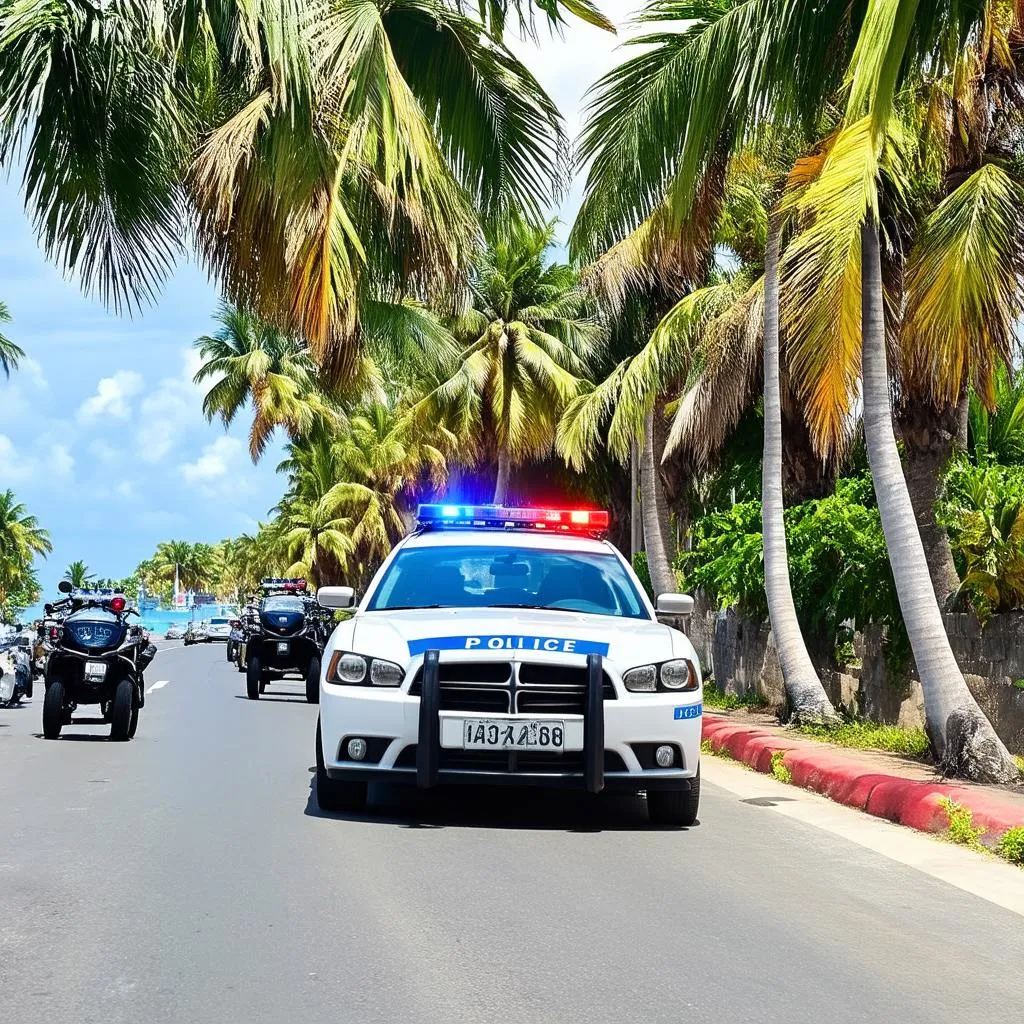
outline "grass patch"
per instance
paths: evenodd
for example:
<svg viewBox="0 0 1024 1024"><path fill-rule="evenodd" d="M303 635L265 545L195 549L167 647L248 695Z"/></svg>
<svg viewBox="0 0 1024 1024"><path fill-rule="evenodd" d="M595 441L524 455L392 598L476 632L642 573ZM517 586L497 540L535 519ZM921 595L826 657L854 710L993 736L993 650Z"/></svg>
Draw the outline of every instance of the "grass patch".
<svg viewBox="0 0 1024 1024"><path fill-rule="evenodd" d="M714 681L709 681L704 684L703 695L703 702L705 707L721 710L733 710L741 708L763 710L769 707L764 698L755 691L751 691L741 696L735 694L723 692Z"/></svg>
<svg viewBox="0 0 1024 1024"><path fill-rule="evenodd" d="M785 751L774 751L771 757L771 775L778 781L788 784L792 783L792 772L784 762Z"/></svg>
<svg viewBox="0 0 1024 1024"><path fill-rule="evenodd" d="M998 848L999 854L1012 863L1024 866L1024 826L1019 826L1010 829L1001 837Z"/></svg>
<svg viewBox="0 0 1024 1024"><path fill-rule="evenodd" d="M947 816L948 821L947 838L954 843L978 850L984 849L979 840L981 835L987 830L983 827L974 826L972 813L967 807L947 798L942 798L941 804Z"/></svg>
<svg viewBox="0 0 1024 1024"><path fill-rule="evenodd" d="M1024 756L1018 755L1013 755L1015 763L1024 775Z"/></svg>
<svg viewBox="0 0 1024 1024"><path fill-rule="evenodd" d="M795 727L798 733L809 738L849 748L881 750L926 761L930 756L930 748L927 736L923 729L907 729L891 725L881 725L869 722L846 722L833 727L807 724Z"/></svg>
<svg viewBox="0 0 1024 1024"><path fill-rule="evenodd" d="M710 739L702 739L701 744L701 753L705 755L717 757L724 760L732 761L736 760L727 749L715 750L712 745Z"/></svg>

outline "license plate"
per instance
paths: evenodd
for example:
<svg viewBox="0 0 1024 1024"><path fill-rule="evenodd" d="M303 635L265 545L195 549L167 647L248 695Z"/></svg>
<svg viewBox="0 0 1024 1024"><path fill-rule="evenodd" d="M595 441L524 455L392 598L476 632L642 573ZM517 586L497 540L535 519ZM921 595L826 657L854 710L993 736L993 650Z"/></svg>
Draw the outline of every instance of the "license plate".
<svg viewBox="0 0 1024 1024"><path fill-rule="evenodd" d="M277 650L278 654L287 654L289 649L289 644L286 642L277 642Z"/></svg>
<svg viewBox="0 0 1024 1024"><path fill-rule="evenodd" d="M100 681L105 678L107 667L106 663L102 662L86 662L84 673L86 680L93 681Z"/></svg>
<svg viewBox="0 0 1024 1024"><path fill-rule="evenodd" d="M468 750L488 749L562 752L564 745L564 721L466 719L463 725L463 747Z"/></svg>

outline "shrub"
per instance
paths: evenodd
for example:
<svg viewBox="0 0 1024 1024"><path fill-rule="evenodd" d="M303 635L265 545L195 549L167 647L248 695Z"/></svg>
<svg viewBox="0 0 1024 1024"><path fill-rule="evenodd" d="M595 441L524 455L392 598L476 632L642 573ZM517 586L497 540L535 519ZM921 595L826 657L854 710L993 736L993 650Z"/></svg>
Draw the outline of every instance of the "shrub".
<svg viewBox="0 0 1024 1024"><path fill-rule="evenodd" d="M959 593L962 601L969 603L983 622L995 613L1024 609L1024 467L989 464L975 465L962 457L947 470L936 518L948 531L956 565L962 581Z"/></svg>
<svg viewBox="0 0 1024 1024"><path fill-rule="evenodd" d="M972 848L980 848L980 836L987 830L983 827L977 827L973 825L973 816L971 811L966 807L948 798L943 798L940 802L947 815L948 823L947 836L952 842Z"/></svg>
<svg viewBox="0 0 1024 1024"><path fill-rule="evenodd" d="M791 507L785 511L791 581L798 614L809 636L826 637L831 650L849 620L860 626L870 621L888 625L892 634L902 634L902 622L878 512L873 502L870 479L863 477L839 479L834 495ZM682 558L688 586L703 590L723 607L735 606L740 613L762 620L767 618L760 502L745 502L698 519L693 528L694 548Z"/></svg>
<svg viewBox="0 0 1024 1024"><path fill-rule="evenodd" d="M785 751L774 751L771 757L771 775L779 781L788 784L792 783L792 772L784 762Z"/></svg>
<svg viewBox="0 0 1024 1024"><path fill-rule="evenodd" d="M647 555L646 551L637 551L633 557L633 568L637 576L651 600L656 599L653 590L653 585L651 580Z"/></svg>
<svg viewBox="0 0 1024 1024"><path fill-rule="evenodd" d="M1001 855L1012 863L1024 866L1024 826L1019 826L1010 829L1001 837L998 850Z"/></svg>

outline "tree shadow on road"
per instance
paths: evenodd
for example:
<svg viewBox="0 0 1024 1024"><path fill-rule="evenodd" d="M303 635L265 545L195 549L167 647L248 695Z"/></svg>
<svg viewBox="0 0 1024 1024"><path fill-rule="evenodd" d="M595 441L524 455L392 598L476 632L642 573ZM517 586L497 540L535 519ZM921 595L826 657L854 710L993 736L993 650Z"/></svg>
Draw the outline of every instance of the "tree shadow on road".
<svg viewBox="0 0 1024 1024"><path fill-rule="evenodd" d="M506 786L440 786L427 792L419 791L411 786L378 784L370 786L368 809L361 813L335 813L322 810L317 804L315 767L311 767L310 789L304 814L312 817L395 826L410 829L440 829L451 827L521 830L553 830L577 833L596 833L604 831L663 831L684 832L689 830L651 825L644 800L629 793L606 793L598 795L561 790L517 788Z"/></svg>

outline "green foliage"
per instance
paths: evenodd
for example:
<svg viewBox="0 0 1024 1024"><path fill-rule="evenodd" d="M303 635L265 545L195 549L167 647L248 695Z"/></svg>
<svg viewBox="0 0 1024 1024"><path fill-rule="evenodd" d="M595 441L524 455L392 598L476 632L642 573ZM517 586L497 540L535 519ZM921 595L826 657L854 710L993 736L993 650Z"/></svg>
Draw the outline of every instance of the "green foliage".
<svg viewBox="0 0 1024 1024"><path fill-rule="evenodd" d="M946 527L961 580L960 597L973 608L983 622L994 613L1024 609L1024 466L1005 466L992 463L974 464L962 457L948 469L937 511L937 520Z"/></svg>
<svg viewBox="0 0 1024 1024"><path fill-rule="evenodd" d="M852 620L859 626L870 621L884 623L897 632L902 623L878 512L873 502L870 479L862 477L839 479L834 495L788 508L785 513L791 582L798 614L808 633L836 639L843 623ZM760 502L748 501L701 518L694 526L694 548L683 561L688 585L711 595L722 607L734 606L742 613L762 620L767 617L764 576Z"/></svg>
<svg viewBox="0 0 1024 1024"><path fill-rule="evenodd" d="M766 709L768 705L764 698L755 690L751 690L741 695L723 692L714 681L705 681L703 689L703 702L706 707L722 710L734 710L740 708L755 710Z"/></svg>
<svg viewBox="0 0 1024 1024"><path fill-rule="evenodd" d="M651 579L647 555L647 551L637 551L633 557L633 568L645 590L647 594L653 602L655 596Z"/></svg>
<svg viewBox="0 0 1024 1024"><path fill-rule="evenodd" d="M1012 863L1024 866L1024 826L1019 826L1010 829L1001 836L998 848L998 853Z"/></svg>
<svg viewBox="0 0 1024 1024"><path fill-rule="evenodd" d="M18 611L35 603L39 589L34 567L35 556L46 556L52 549L49 533L40 527L35 516L28 514L25 506L18 502L12 490L0 491L0 621L14 616Z"/></svg>
<svg viewBox="0 0 1024 1024"><path fill-rule="evenodd" d="M973 825L973 813L966 807L948 798L943 798L940 802L948 818L947 837L954 843L974 849L981 849L980 837L984 834L986 828Z"/></svg>
<svg viewBox="0 0 1024 1024"><path fill-rule="evenodd" d="M812 739L848 748L880 750L924 760L930 756L930 745L924 729L915 728L909 729L892 725L882 725L871 722L851 721L832 727L811 724L797 726L796 730L802 735Z"/></svg>
<svg viewBox="0 0 1024 1024"><path fill-rule="evenodd" d="M773 751L771 758L771 775L778 781L788 784L792 784L792 773L784 761L785 751Z"/></svg>

